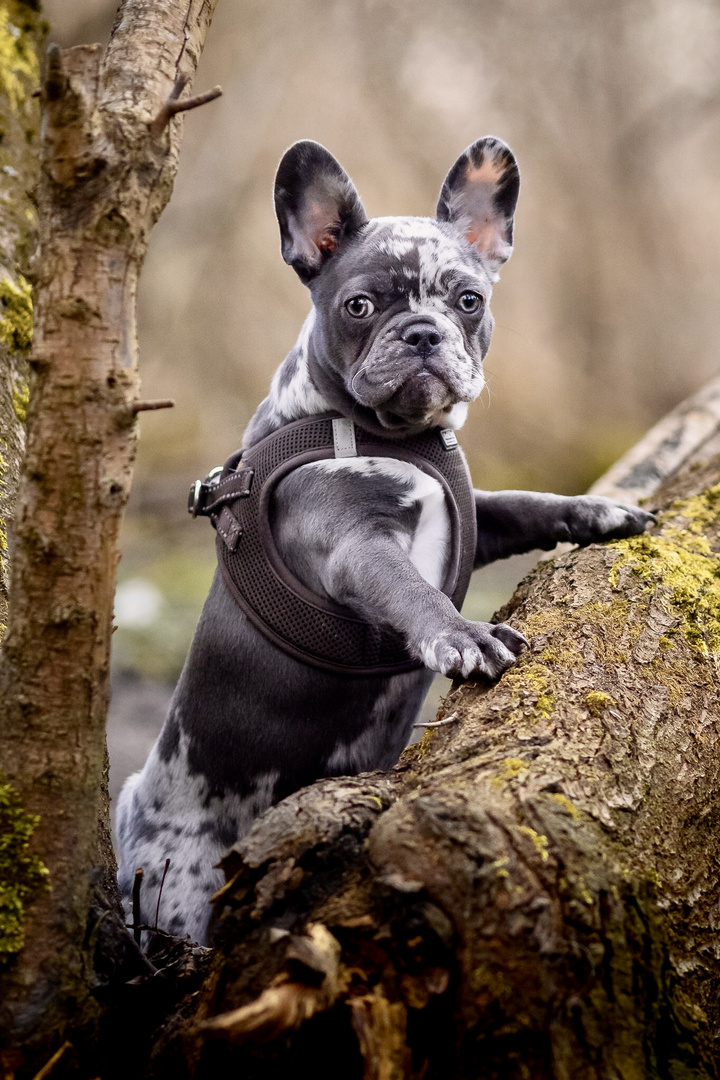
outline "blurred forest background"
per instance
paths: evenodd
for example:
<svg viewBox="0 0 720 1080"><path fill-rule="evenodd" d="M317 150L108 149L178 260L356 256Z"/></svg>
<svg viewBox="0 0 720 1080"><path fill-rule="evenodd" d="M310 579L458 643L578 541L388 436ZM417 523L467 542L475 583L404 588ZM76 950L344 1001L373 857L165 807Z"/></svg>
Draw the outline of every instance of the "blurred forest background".
<svg viewBox="0 0 720 1080"><path fill-rule="evenodd" d="M147 753L184 656L214 568L214 544L208 522L191 522L184 509L188 484L233 451L274 370L293 343L308 309L308 293L281 258L271 195L274 170L284 149L297 138L317 138L337 156L355 181L369 214L432 214L444 174L466 145L482 134L497 134L513 145L523 174L514 253L492 301L497 326L486 368L489 389L472 410L462 438L477 486L582 491L660 416L717 371L720 354L720 3L716 0L409 0L220 0L195 85L195 93L221 83L225 96L187 119L176 194L155 231L141 283L139 330L144 397L174 397L175 410L143 415L135 484L127 515L116 609L113 785ZM53 40L64 46L107 39L116 0L43 0ZM480 574L466 613L484 618L506 598L528 560Z"/></svg>

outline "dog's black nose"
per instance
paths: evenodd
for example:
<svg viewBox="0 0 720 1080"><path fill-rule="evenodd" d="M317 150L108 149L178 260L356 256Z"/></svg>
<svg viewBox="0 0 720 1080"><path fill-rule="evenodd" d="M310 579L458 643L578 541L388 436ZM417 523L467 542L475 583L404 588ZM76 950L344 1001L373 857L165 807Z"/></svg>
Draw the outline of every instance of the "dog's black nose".
<svg viewBox="0 0 720 1080"><path fill-rule="evenodd" d="M426 357L442 343L443 336L434 324L419 324L415 323L406 328L402 335L402 340L417 351L422 357Z"/></svg>

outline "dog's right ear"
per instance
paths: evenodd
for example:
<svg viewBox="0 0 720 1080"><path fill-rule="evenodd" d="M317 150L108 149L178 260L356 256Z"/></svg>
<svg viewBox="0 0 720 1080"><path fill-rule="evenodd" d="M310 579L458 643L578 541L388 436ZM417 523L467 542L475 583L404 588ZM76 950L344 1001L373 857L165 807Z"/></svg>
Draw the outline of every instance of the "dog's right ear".
<svg viewBox="0 0 720 1080"><path fill-rule="evenodd" d="M498 138L487 136L470 145L454 164L443 183L436 212L438 219L456 224L472 247L482 256L493 274L509 257L512 251L514 214L518 198L520 178L516 160L510 147Z"/></svg>
<svg viewBox="0 0 720 1080"><path fill-rule="evenodd" d="M368 219L353 183L337 161L324 147L314 141L304 140L291 146L280 161L275 182L275 207L280 227L282 256L306 284L317 274L326 260L342 245L343 241L361 228Z"/></svg>

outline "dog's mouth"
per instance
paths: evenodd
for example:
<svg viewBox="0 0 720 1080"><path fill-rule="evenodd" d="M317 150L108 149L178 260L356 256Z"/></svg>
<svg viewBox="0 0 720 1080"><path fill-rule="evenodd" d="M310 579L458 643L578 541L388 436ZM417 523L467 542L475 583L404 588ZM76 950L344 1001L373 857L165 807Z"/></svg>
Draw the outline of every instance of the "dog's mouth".
<svg viewBox="0 0 720 1080"><path fill-rule="evenodd" d="M458 400L446 383L434 373L424 369L412 375L385 401L375 407L375 412L382 425L390 430L408 426L417 427L432 426Z"/></svg>

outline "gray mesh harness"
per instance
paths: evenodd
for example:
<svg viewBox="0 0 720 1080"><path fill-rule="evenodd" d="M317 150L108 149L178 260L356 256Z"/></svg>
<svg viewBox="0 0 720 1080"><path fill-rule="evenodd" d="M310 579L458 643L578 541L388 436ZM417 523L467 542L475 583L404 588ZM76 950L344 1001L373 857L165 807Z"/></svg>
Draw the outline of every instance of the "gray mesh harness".
<svg viewBox="0 0 720 1080"><path fill-rule="evenodd" d="M464 600L474 563L476 544L476 521L473 489L466 461L452 430L436 428L415 436L395 440L369 434L338 414L330 413L303 419L283 426L247 450L239 450L202 482L198 480L190 492L189 512L209 517L216 529L218 561L226 587L253 624L278 647L307 664L342 675L373 676L401 673L422 667L422 663L410 655L399 632L362 621L349 610L312 592L288 570L276 549L269 523L269 509L273 491L282 478L301 465L333 457L370 456L406 460L436 479L443 488L451 524L451 548L443 591L459 610Z"/></svg>

